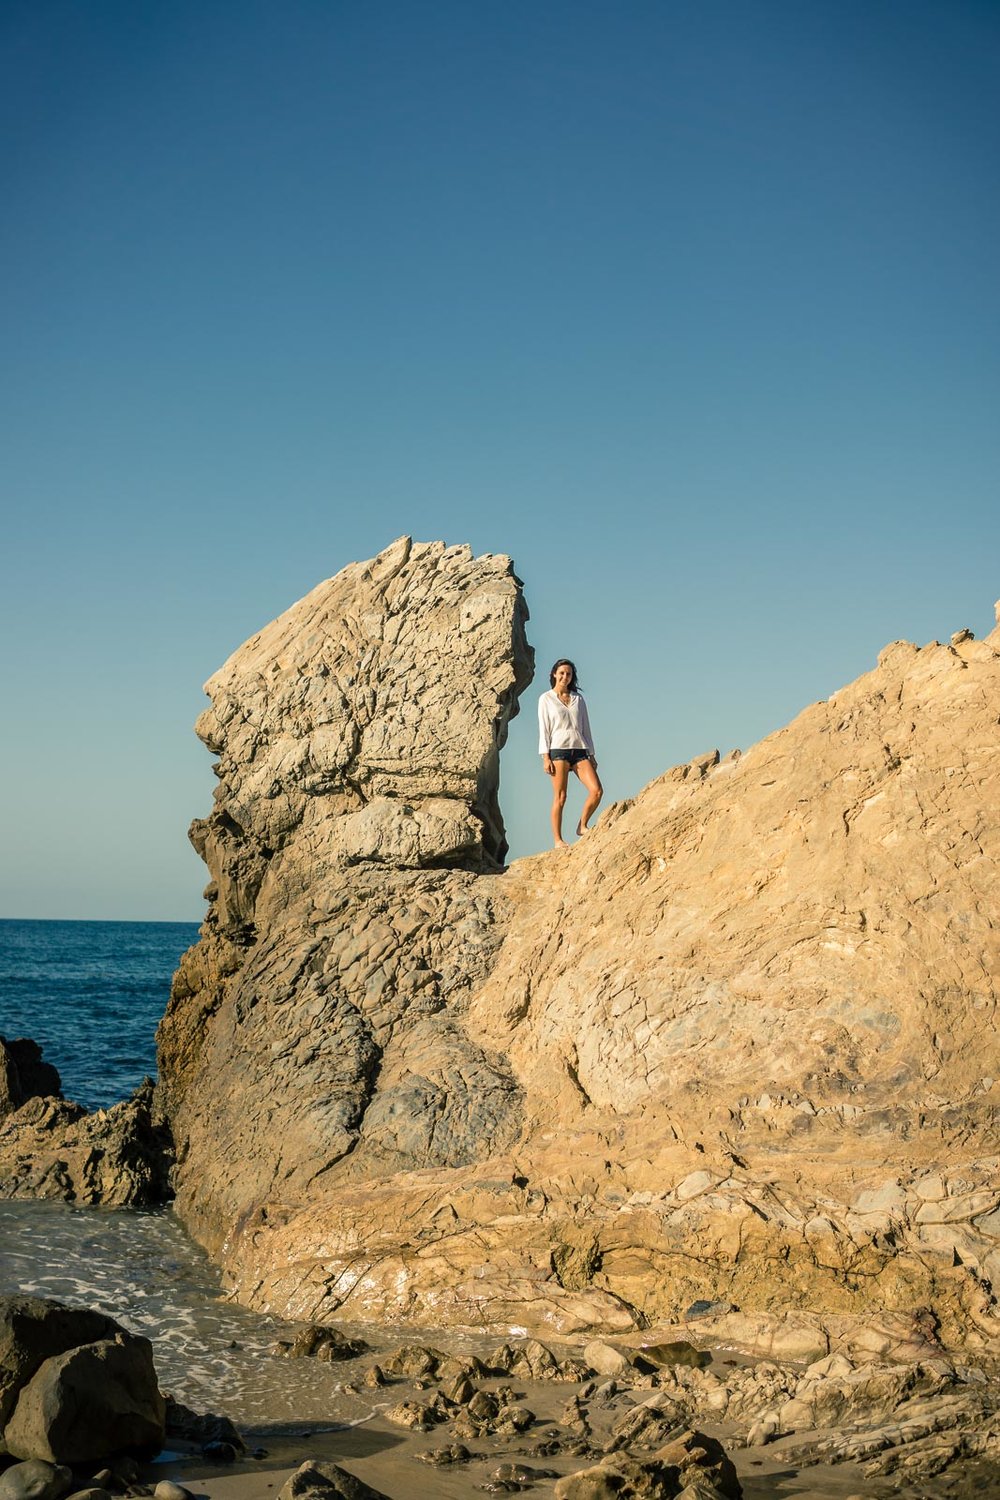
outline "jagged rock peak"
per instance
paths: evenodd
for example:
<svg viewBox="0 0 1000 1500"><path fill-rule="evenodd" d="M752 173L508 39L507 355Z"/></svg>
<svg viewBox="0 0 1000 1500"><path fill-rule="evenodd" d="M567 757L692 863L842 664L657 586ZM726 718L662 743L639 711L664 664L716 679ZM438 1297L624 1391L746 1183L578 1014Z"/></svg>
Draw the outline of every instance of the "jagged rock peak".
<svg viewBox="0 0 1000 1500"><path fill-rule="evenodd" d="M524 637L527 610L509 557L402 537L369 561L352 564L322 583L237 650L204 687L211 700L195 731L218 757L215 811L192 826L192 840L211 870L217 918L225 931L258 924L274 900L301 884L303 861L316 879L333 863L375 862L402 869L454 865L480 870L501 864L507 848L498 804L499 754L520 693L531 680L534 656Z"/></svg>

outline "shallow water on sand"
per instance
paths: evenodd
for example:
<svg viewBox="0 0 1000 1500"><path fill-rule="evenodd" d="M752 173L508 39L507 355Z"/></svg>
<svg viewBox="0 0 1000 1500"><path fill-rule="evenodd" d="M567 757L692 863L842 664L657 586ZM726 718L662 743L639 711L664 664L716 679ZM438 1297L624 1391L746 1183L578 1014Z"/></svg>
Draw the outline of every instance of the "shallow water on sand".
<svg viewBox="0 0 1000 1500"><path fill-rule="evenodd" d="M161 1388L192 1407L224 1413L241 1426L358 1421L392 1400L342 1394L338 1386L357 1376L356 1362L329 1364L310 1359L288 1359L270 1352L277 1339L292 1337L290 1324L246 1309L223 1296L218 1273L169 1210L111 1210L73 1206L55 1202L0 1202L0 1294L22 1293L56 1298L72 1305L98 1308L152 1341ZM365 1338L376 1350L396 1347L403 1341L435 1342L433 1333L344 1322L337 1324L348 1335ZM446 1337L450 1349L462 1347L465 1341L450 1331Z"/></svg>
<svg viewBox="0 0 1000 1500"><path fill-rule="evenodd" d="M192 1407L226 1412L239 1426L286 1420L323 1420L331 1418L336 1384L345 1377L344 1369L310 1360L289 1360L269 1353L276 1339L290 1336L287 1324L249 1311L222 1297L217 1272L168 1210L103 1210L46 1202L0 1203L0 1291L40 1295L106 1311L131 1330L151 1339L161 1387Z"/></svg>
<svg viewBox="0 0 1000 1500"><path fill-rule="evenodd" d="M226 1414L255 1442L263 1440L271 1456L263 1465L245 1464L207 1484L213 1500L264 1500L275 1492L276 1467L296 1465L306 1453L359 1465L356 1472L389 1496L473 1500L500 1459L530 1452L530 1441L483 1444L479 1461L455 1472L429 1469L413 1460L416 1452L449 1439L402 1431L385 1422L384 1410L416 1392L397 1386L362 1395L341 1390L381 1353L407 1342L435 1345L450 1351L488 1354L501 1337L446 1330L337 1322L342 1331L371 1343L372 1357L335 1364L271 1354L275 1340L292 1336L291 1324L242 1308L222 1295L218 1273L168 1210L106 1210L46 1202L0 1202L0 1295L18 1292L57 1298L73 1305L99 1308L152 1341L160 1387L195 1409ZM769 1450L731 1450L750 1500L841 1500L861 1494L943 1500L1000 1496L1000 1481L992 1468L919 1484L868 1481L854 1465L798 1470L775 1463ZM543 1420L540 1436L569 1396L566 1386L550 1385L518 1390ZM189 1484L192 1467L201 1474L196 1459L176 1465L176 1477ZM552 1461L559 1472L570 1472L581 1463L564 1456ZM550 1495L550 1482L542 1482L535 1492Z"/></svg>

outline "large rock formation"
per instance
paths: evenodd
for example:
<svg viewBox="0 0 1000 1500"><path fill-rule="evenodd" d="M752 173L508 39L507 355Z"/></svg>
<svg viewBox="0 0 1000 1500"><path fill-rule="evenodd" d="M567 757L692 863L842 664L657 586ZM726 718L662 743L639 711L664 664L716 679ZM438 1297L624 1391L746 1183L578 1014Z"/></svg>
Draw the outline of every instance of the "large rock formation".
<svg viewBox="0 0 1000 1500"><path fill-rule="evenodd" d="M214 877L203 939L182 964L161 1033L161 1086L179 1147L178 1208L248 1301L312 1320L333 1314L610 1330L673 1319L701 1303L698 1331L802 1356L865 1343L881 1352L1000 1337L991 1285L1000 1283L1000 1189L996 1185L1000 1059L993 1027L998 985L1000 628L984 642L889 646L874 670L739 757L700 756L614 808L571 854L542 854L497 875L496 752L528 671L521 600L507 560L403 543L328 582L241 649L207 686L214 703L199 732L220 755L218 808L194 833Z"/></svg>
<svg viewBox="0 0 1000 1500"><path fill-rule="evenodd" d="M533 662L524 634L526 610L508 559L402 539L369 563L353 565L319 587L235 653L206 686L212 702L196 728L218 757L216 809L191 832L213 875L202 941L183 960L159 1035L161 1086L178 1147L178 1210L213 1249L280 1197L304 1204L336 1177L475 1162L485 1139L503 1151L519 1134L521 1093L502 1052L480 1047L463 1028L469 997L489 972L504 908L499 871L506 847L497 800L500 748Z"/></svg>

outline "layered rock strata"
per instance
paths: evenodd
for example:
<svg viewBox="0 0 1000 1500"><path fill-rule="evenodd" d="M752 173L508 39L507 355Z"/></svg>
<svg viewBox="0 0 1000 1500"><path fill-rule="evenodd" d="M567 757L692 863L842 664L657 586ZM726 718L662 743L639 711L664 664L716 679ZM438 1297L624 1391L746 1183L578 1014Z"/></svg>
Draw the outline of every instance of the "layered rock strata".
<svg viewBox="0 0 1000 1500"><path fill-rule="evenodd" d="M248 1302L302 1317L354 1316L608 1331L679 1319L690 1304L724 1303L701 1328L766 1352L786 1333L806 1358L871 1345L995 1344L1000 1332L992 1286L1000 1283L998 979L1000 629L981 643L962 631L947 645L894 643L872 671L740 756L702 755L610 809L577 849L520 861L500 876L493 770L505 720L528 676L521 600L507 561L403 544L329 582L240 650L208 686L214 706L199 732L220 753L218 809L195 833L214 877L204 937L182 965L161 1034L161 1085L179 1147L178 1208ZM429 691L428 609L442 686ZM469 833L426 836L420 820L432 816ZM310 747L315 733L330 754L321 769Z"/></svg>

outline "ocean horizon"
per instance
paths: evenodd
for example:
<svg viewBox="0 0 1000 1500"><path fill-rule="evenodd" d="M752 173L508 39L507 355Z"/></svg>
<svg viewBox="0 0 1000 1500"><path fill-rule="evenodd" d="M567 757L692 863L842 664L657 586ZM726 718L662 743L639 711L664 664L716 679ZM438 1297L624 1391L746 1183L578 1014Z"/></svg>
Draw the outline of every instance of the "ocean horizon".
<svg viewBox="0 0 1000 1500"><path fill-rule="evenodd" d="M58 1068L64 1095L91 1110L105 1108L129 1096L145 1076L156 1076L155 1030L168 1002L172 976L184 951L197 940L199 922L155 921L144 922L96 919L0 918L0 1037L30 1037L42 1047L44 1060Z"/></svg>

